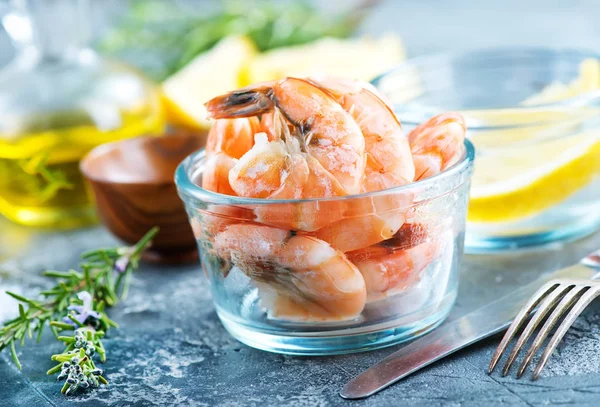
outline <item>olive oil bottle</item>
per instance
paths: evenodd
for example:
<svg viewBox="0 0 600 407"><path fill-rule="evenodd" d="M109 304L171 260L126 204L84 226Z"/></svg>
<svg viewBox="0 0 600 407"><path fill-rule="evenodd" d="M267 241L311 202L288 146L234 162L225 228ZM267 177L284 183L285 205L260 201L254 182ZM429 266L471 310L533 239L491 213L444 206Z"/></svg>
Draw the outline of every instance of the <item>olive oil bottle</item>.
<svg viewBox="0 0 600 407"><path fill-rule="evenodd" d="M13 2L11 12L2 19L6 30L12 37L18 50L16 58L0 72L0 214L18 223L41 227L74 227L87 225L95 220L94 211L78 167L80 159L93 147L108 142L130 137L161 132L165 125L159 96L154 86L134 70L124 65L103 59L87 47L90 7L89 0L27 0Z"/></svg>

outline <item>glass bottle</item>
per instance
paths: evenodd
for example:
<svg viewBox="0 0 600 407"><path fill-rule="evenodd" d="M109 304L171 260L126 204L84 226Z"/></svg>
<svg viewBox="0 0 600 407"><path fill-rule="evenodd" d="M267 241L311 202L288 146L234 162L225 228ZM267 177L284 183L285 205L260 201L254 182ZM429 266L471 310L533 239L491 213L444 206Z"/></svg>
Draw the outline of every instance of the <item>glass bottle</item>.
<svg viewBox="0 0 600 407"><path fill-rule="evenodd" d="M0 72L0 214L18 223L34 226L62 228L84 226L95 221L94 210L78 168L79 161L90 149L103 143L134 136L161 132L164 127L164 118L158 92L152 84L131 68L119 63L103 59L87 46L90 36L90 2L86 0L13 0L11 11L3 16L2 22L17 48L17 57Z"/></svg>

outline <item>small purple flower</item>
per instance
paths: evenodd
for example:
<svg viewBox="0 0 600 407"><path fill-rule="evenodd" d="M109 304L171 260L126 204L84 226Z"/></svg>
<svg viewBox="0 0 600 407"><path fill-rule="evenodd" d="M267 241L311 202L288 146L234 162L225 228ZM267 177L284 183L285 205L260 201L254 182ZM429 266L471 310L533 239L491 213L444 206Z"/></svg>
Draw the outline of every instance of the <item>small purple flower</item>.
<svg viewBox="0 0 600 407"><path fill-rule="evenodd" d="M114 264L114 270L120 273L124 273L127 269L128 265L129 266L132 254L133 253L131 249L129 249L117 259Z"/></svg>
<svg viewBox="0 0 600 407"><path fill-rule="evenodd" d="M114 265L115 272L116 271L120 273L124 273L126 271L127 267L129 264L129 257L127 256L122 256L117 259Z"/></svg>
<svg viewBox="0 0 600 407"><path fill-rule="evenodd" d="M90 294L86 291L82 291L77 295L79 299L83 302L83 305L70 305L67 309L74 312L70 314L79 322L84 325L88 318L92 318L96 320L100 319L100 314L92 309L92 298ZM63 321L77 327L77 325L68 317L64 317Z"/></svg>

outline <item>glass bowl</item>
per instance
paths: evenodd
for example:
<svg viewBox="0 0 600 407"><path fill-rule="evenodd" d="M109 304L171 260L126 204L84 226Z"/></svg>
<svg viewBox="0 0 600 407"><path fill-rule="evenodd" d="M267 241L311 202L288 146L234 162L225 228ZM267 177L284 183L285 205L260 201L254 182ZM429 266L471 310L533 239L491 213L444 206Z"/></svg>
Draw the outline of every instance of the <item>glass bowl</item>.
<svg viewBox="0 0 600 407"><path fill-rule="evenodd" d="M466 252L489 252L569 240L584 236L598 229L600 225L600 138L600 71L599 54L575 50L517 47L481 50L416 58L375 79L373 83L389 100L406 130L410 130L419 123L440 112L453 110L460 111L465 117L468 128L467 136L476 147L477 154L471 188L465 247Z"/></svg>
<svg viewBox="0 0 600 407"><path fill-rule="evenodd" d="M295 200L272 200L236 197L211 192L200 187L205 163L204 151L197 152L184 160L177 169L175 179L180 196L184 202L200 250L202 266L210 282L216 311L225 328L236 338L249 346L273 352L302 355L319 355L355 352L391 345L424 334L442 322L449 312L456 298L458 283L458 267L463 250L465 218L474 148L467 140L465 155L457 164L437 176L405 186L367 194L325 199Z"/></svg>

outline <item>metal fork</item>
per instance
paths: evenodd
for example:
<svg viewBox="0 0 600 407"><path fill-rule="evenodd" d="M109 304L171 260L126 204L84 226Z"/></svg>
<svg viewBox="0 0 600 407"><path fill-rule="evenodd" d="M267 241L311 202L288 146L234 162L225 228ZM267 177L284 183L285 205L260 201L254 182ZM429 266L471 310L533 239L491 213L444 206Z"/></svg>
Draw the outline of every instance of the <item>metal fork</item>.
<svg viewBox="0 0 600 407"><path fill-rule="evenodd" d="M489 373L491 374L506 350L510 341L524 324L533 312L533 316L521 334L512 350L502 371L502 375L506 376L517 357L535 330L548 314L550 313L526 354L518 369L517 379L523 375L535 355L551 331L566 312L568 313L550 340L533 372L532 381L537 379L552 353L576 319L591 302L600 295L600 281L571 279L557 279L549 282L540 288L520 311L508 329L495 352L489 366ZM597 266L600 262L600 254L596 252L585 259L583 263L589 262L591 266ZM598 278L600 273L593 277Z"/></svg>

